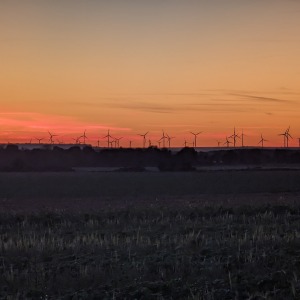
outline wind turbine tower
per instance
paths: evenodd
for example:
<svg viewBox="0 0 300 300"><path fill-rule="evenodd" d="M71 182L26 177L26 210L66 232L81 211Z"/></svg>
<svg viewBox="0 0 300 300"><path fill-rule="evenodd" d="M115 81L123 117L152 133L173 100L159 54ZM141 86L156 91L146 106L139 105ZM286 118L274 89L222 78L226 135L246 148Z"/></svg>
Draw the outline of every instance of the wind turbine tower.
<svg viewBox="0 0 300 300"><path fill-rule="evenodd" d="M112 138L111 134L110 136L110 130L108 130L108 134L102 138L107 138L107 148L110 148L110 145L112 145L110 141L110 138Z"/></svg>
<svg viewBox="0 0 300 300"><path fill-rule="evenodd" d="M289 126L285 133L286 139L286 145L288 149L289 145L289 138L292 138L293 139L289 132L290 128L290 126Z"/></svg>
<svg viewBox="0 0 300 300"><path fill-rule="evenodd" d="M190 132L193 136L194 134L194 141L193 145L196 149L197 145L197 136L203 132L200 132L196 133Z"/></svg>
<svg viewBox="0 0 300 300"><path fill-rule="evenodd" d="M88 137L86 135L86 130L84 130L84 132L82 136L83 140L83 144L85 145L86 144L86 140Z"/></svg>
<svg viewBox="0 0 300 300"><path fill-rule="evenodd" d="M283 146L285 149L286 145L286 132L282 133L277 135L282 136L283 136L284 142L283 141Z"/></svg>
<svg viewBox="0 0 300 300"><path fill-rule="evenodd" d="M293 138L292 137L289 132L290 128L290 126L289 126L284 133L279 134L279 136L283 136L284 140L283 148L284 147L289 147L289 138Z"/></svg>
<svg viewBox="0 0 300 300"><path fill-rule="evenodd" d="M166 135L168 140L168 145L170 149L171 147L171 140L175 138L176 137L170 137L168 134Z"/></svg>
<svg viewBox="0 0 300 300"><path fill-rule="evenodd" d="M116 146L116 147L120 148L120 140L124 138L122 137L118 138L115 138Z"/></svg>
<svg viewBox="0 0 300 300"><path fill-rule="evenodd" d="M147 131L145 134L139 134L139 136L143 137L143 148L147 147L146 146L146 137L148 133Z"/></svg>
<svg viewBox="0 0 300 300"><path fill-rule="evenodd" d="M243 129L242 132L241 137L242 147L244 147L244 137L247 136L243 133Z"/></svg>
<svg viewBox="0 0 300 300"><path fill-rule="evenodd" d="M228 139L228 137L226 137L226 142L225 140L224 146L226 143L227 147L228 148L231 143Z"/></svg>
<svg viewBox="0 0 300 300"><path fill-rule="evenodd" d="M261 133L261 141L260 139L259 144L263 145L262 146L263 149L264 147L264 142L268 141L264 139Z"/></svg>
<svg viewBox="0 0 300 300"><path fill-rule="evenodd" d="M161 141L162 139L163 147L164 149L165 147L165 139L167 139L167 137L164 132L163 130L163 134L160 140Z"/></svg>
<svg viewBox="0 0 300 300"><path fill-rule="evenodd" d="M234 131L233 135L232 135L228 138L232 138L233 140L233 144L235 148L236 146L236 138L240 138L236 133L235 127L234 126Z"/></svg>
<svg viewBox="0 0 300 300"><path fill-rule="evenodd" d="M38 142L39 145L43 139L44 138L35 138Z"/></svg>
<svg viewBox="0 0 300 300"><path fill-rule="evenodd" d="M75 142L75 144L80 144L80 140L82 136L78 136L80 137L74 138L73 139Z"/></svg>
<svg viewBox="0 0 300 300"><path fill-rule="evenodd" d="M57 136L59 135L52 134L52 133L48 131L49 135L50 135L49 140L52 145L54 142L53 137Z"/></svg>

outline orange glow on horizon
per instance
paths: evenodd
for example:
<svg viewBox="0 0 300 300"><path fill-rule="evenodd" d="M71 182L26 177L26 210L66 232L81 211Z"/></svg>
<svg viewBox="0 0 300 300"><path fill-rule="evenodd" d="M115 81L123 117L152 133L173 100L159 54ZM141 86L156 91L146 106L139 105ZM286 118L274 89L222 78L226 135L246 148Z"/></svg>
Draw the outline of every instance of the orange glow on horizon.
<svg viewBox="0 0 300 300"><path fill-rule="evenodd" d="M38 138L43 138L42 143L50 143L48 131L57 135L56 139L56 143L75 143L75 139L82 135L85 129L88 138L85 143L97 146L99 141L101 147L107 147L107 142L104 137L109 129L111 135L116 138L121 138L120 143L120 147L129 147L130 141L132 142L132 147L143 147L143 139L140 135L148 132L146 146L149 146L149 139L152 146L158 146L163 134L163 130L148 127L145 129L132 128L117 126L110 124L99 124L80 121L70 117L38 114L36 113L11 113L0 113L0 125L2 129L0 136L0 143L38 143ZM188 128L187 126L171 128L171 126L164 129L165 134L174 138L171 141L171 147L183 147L186 141L188 146L193 147L194 136L190 132L204 131L197 136L197 147L217 147L219 142L220 147L226 147L225 142L227 137L233 134L233 127L229 127L225 129L215 127L213 131L208 128L192 127ZM287 129L283 127L270 128L272 127L261 128L253 127L246 127L242 128L236 127L236 131L238 135L244 134L244 146L253 146L259 147L260 134L263 134L264 138L268 140L265 144L266 147L283 147L283 138L278 134L283 132ZM299 143L293 126L291 126L291 133L294 138L290 140L289 145L292 147L298 147ZM241 139L237 138L237 146L241 146ZM168 146L168 140L165 138L165 145ZM161 147L163 143L161 140Z"/></svg>

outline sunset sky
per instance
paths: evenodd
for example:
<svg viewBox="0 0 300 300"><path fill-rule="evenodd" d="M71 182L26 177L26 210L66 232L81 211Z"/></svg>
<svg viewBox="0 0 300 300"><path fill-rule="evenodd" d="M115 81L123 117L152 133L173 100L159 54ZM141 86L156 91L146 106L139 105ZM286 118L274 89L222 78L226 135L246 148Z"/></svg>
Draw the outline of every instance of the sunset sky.
<svg viewBox="0 0 300 300"><path fill-rule="evenodd" d="M225 143L225 137L231 135L235 125L238 133L244 130L246 145L258 145L261 133L267 141L264 146L282 146L282 137L277 135L291 125L290 132L294 139L289 144L297 147L300 130L300 1L296 0L101 0L18 0L0 0L0 143L15 142L28 142L36 137L48 138L48 130L58 135L60 141L69 142L87 130L88 142L94 144L100 138L100 145L105 146L105 140L101 139L110 128L112 136L123 137L121 145L128 146L129 140L133 140L133 146L142 146L142 139L137 134L149 131L149 137L154 145L163 131L176 138L172 142L172 146L183 146L184 140L191 142L193 138L189 131L203 131L198 140L198 146L217 146L217 140Z"/></svg>

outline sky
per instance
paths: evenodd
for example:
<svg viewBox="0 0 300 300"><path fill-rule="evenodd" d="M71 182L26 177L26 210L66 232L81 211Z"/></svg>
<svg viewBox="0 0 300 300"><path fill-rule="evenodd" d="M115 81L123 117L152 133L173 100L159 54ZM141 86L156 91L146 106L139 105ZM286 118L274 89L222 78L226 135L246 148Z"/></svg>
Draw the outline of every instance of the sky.
<svg viewBox="0 0 300 300"><path fill-rule="evenodd" d="M134 146L142 146L142 138L138 135L149 131L148 136L154 146L164 132L174 137L172 146L183 146L185 139L190 146L194 137L189 132L202 132L198 137L197 146L216 146L218 140L222 144L235 128L238 133L244 132L246 145L258 145L261 135L266 139L265 146L283 146L282 134L289 126L292 139L289 144L297 147L300 134L300 34L300 1L295 0L98 0L0 0L0 143L15 142L36 142L35 138L42 138L48 143L49 131L57 134L57 141L66 143L79 136L86 130L87 142L106 146L104 137L109 129L112 136L122 137L121 146L126 147L131 139Z"/></svg>

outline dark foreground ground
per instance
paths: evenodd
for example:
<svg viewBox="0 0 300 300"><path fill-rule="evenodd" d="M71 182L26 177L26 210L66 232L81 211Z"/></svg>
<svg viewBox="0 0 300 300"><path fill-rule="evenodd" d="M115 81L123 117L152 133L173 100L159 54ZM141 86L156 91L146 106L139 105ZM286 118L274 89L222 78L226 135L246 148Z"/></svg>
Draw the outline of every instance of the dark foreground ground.
<svg viewBox="0 0 300 300"><path fill-rule="evenodd" d="M299 172L281 171L277 172L237 172L140 174L136 173L82 174L57 174L53 173L35 174L0 174L0 299L300 299L300 213Z"/></svg>

